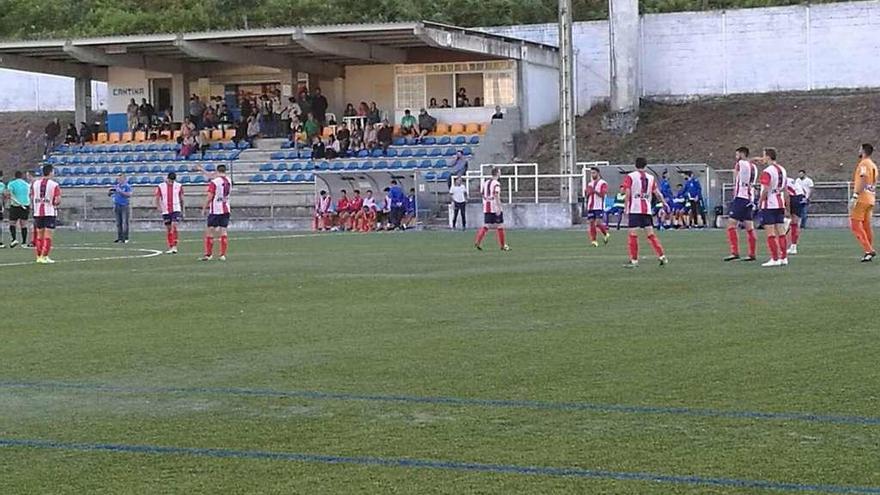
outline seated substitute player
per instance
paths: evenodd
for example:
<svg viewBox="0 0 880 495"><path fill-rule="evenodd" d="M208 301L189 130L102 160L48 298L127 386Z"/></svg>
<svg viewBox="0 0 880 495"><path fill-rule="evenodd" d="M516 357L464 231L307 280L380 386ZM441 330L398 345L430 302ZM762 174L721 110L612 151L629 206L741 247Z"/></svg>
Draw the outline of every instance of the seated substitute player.
<svg viewBox="0 0 880 495"><path fill-rule="evenodd" d="M871 158L874 150L872 144L861 144L859 156L859 162L854 172L854 192L849 204L851 230L865 252L861 262L870 262L877 256L873 246L873 232L871 224L876 197L876 184L878 176L878 168Z"/></svg>
<svg viewBox="0 0 880 495"><path fill-rule="evenodd" d="M392 198L390 194L391 188L387 187L383 189L384 195L382 202L381 208L377 213L377 230L392 230L391 214L392 204Z"/></svg>
<svg viewBox="0 0 880 495"><path fill-rule="evenodd" d="M495 230L496 238L501 250L509 252L510 248L506 242L502 208L501 203L501 188L500 179L501 173L500 168L492 168L491 178L483 183L482 188L482 193L484 217L484 224L477 232L474 245L477 250L482 250L482 242L489 229Z"/></svg>
<svg viewBox="0 0 880 495"><path fill-rule="evenodd" d="M34 181L30 187L30 201L33 206L34 216L34 244L37 264L51 264L56 263L49 257L53 241L53 232L56 226L57 210L61 202L61 188L54 179L54 166L46 164L42 168L42 177Z"/></svg>
<svg viewBox="0 0 880 495"><path fill-rule="evenodd" d="M332 224L332 214L331 210L332 200L326 190L321 190L315 202L315 229L318 231L325 231L330 229L328 225Z"/></svg>
<svg viewBox="0 0 880 495"><path fill-rule="evenodd" d="M359 190L355 189L353 192L353 197L349 200L348 220L346 225L346 229L352 231L358 230L356 225L358 217L363 207L364 200Z"/></svg>
<svg viewBox="0 0 880 495"><path fill-rule="evenodd" d="M207 226L205 234L205 255L199 260L208 261L213 259L214 236L219 236L220 244L220 261L225 261L228 247L228 235L227 230L230 217L230 208L229 203L231 191L231 183L226 174L226 166L222 164L217 166L216 176L212 178L208 184L205 204L202 209L203 216L207 212Z"/></svg>
<svg viewBox="0 0 880 495"><path fill-rule="evenodd" d="M626 192L626 212L628 216L629 231L628 244L630 261L625 267L630 268L638 267L639 254L638 235L639 230L645 230L647 239L657 256L661 267L669 263L661 244L654 231L652 211L652 199L662 202L665 208L668 208L657 186L655 177L646 170L647 162L645 158L639 156L635 162L636 170L626 175L623 185Z"/></svg>
<svg viewBox="0 0 880 495"><path fill-rule="evenodd" d="M755 186L758 175L757 166L749 160L749 150L745 147L741 147L736 150L736 161L734 169L734 194L728 208L728 217L727 233L730 250L730 255L726 257L724 261L742 260L747 262L756 261L756 246L757 242L754 223ZM740 222L745 226L748 245L748 257L740 258L737 229Z"/></svg>
<svg viewBox="0 0 880 495"><path fill-rule="evenodd" d="M590 171L591 177L585 188L585 215L589 223L589 239L593 247L598 247L597 236L597 230L603 234L603 243L607 245L609 241L610 237L607 226L604 221L605 212L604 211L605 200L608 189L608 184L601 176L599 167L591 167Z"/></svg>
<svg viewBox="0 0 880 495"><path fill-rule="evenodd" d="M401 225L405 229L410 228L415 226L417 217L416 214L417 209L415 189L411 188L404 202L404 213Z"/></svg>
<svg viewBox="0 0 880 495"><path fill-rule="evenodd" d="M361 232L370 232L375 228L376 216L376 202L373 196L372 190L367 190L363 199L361 211L359 211L355 220L355 229Z"/></svg>
<svg viewBox="0 0 880 495"><path fill-rule="evenodd" d="M788 265L785 229L785 221L788 214L789 195L787 187L787 173L784 167L776 162L777 156L776 150L772 148L765 148L762 157L753 161L765 165L760 177L761 190L759 202L759 207L764 229L767 236L767 244L772 258L764 263L762 267L775 267Z"/></svg>
<svg viewBox="0 0 880 495"><path fill-rule="evenodd" d="M677 184L676 191L672 199L671 208L672 224L674 228L679 229L685 227L689 218L686 214L686 205L687 201L684 193L683 184Z"/></svg>
<svg viewBox="0 0 880 495"><path fill-rule="evenodd" d="M789 206L789 211L791 216L787 234L791 237L787 253L788 255L798 254L798 250L797 246L800 234L800 223L806 202L806 193L802 183L788 176L787 181L787 189L790 197Z"/></svg>
<svg viewBox="0 0 880 495"><path fill-rule="evenodd" d="M184 206L184 191L182 185L176 181L176 173L170 172L167 176L165 181L157 186L155 193L155 205L162 216L164 224L166 228L166 238L168 249L165 254L178 254L178 225L182 218L182 214Z"/></svg>
<svg viewBox="0 0 880 495"><path fill-rule="evenodd" d="M348 222L350 202L345 189L340 190L341 196L337 201L335 214L334 217L332 231L337 231L341 230L344 231Z"/></svg>

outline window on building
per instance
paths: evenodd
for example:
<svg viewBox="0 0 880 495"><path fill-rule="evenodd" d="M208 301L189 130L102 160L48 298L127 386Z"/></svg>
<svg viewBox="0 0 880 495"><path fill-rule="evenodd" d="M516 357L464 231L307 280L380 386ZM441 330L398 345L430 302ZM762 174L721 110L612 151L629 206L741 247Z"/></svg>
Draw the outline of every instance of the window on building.
<svg viewBox="0 0 880 495"><path fill-rule="evenodd" d="M430 74L425 77L426 83L426 89L428 100L428 108L448 108L453 106L455 101L454 98L455 92L454 79L452 74Z"/></svg>
<svg viewBox="0 0 880 495"><path fill-rule="evenodd" d="M417 75L397 75L396 102L397 109L413 109L417 110L425 105L425 76L421 74Z"/></svg>
<svg viewBox="0 0 880 495"><path fill-rule="evenodd" d="M516 99L516 90L513 75L509 72L491 72L483 74L483 105L492 107L498 105L504 107L515 105Z"/></svg>

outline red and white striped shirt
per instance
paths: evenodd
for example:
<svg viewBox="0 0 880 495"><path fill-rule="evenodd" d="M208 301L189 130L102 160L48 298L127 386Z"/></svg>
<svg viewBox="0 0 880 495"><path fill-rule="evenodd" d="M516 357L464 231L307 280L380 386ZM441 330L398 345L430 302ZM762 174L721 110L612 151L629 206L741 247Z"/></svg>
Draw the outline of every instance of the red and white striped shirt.
<svg viewBox="0 0 880 495"><path fill-rule="evenodd" d="M589 182L585 191L586 199L586 211L603 210L608 187L608 183L600 178Z"/></svg>
<svg viewBox="0 0 880 495"><path fill-rule="evenodd" d="M753 163L747 160L740 160L735 164L734 171L734 197L748 200L750 202L754 201L754 186L756 182L758 174L757 166Z"/></svg>
<svg viewBox="0 0 880 495"><path fill-rule="evenodd" d="M482 186L482 191L483 207L484 213L502 213L501 200L501 186L499 181L493 178L484 182Z"/></svg>
<svg viewBox="0 0 880 495"><path fill-rule="evenodd" d="M803 196L806 194L805 189L800 181L798 181L789 177L787 180L787 189L791 197L792 196Z"/></svg>
<svg viewBox="0 0 880 495"><path fill-rule="evenodd" d="M627 212L630 214L651 214L652 210L651 205L652 199L657 191L657 186L655 178L653 175L643 170L637 170L628 174L624 180L624 188L630 192L629 204L627 206Z"/></svg>
<svg viewBox="0 0 880 495"><path fill-rule="evenodd" d="M229 200L231 189L231 183L227 177L223 176L219 176L211 180L208 185L208 192L214 196L210 204L210 209L209 213L213 215L230 214Z"/></svg>
<svg viewBox="0 0 880 495"><path fill-rule="evenodd" d="M785 209L784 195L787 185L787 172L782 166L776 163L770 163L763 171L761 175L760 182L762 186L762 190L767 192L767 198L758 206L762 209Z"/></svg>
<svg viewBox="0 0 880 495"><path fill-rule="evenodd" d="M30 193L31 203L33 207L34 217L53 217L57 216L57 206L61 196L61 188L57 182L49 178L42 178L33 182L30 187Z"/></svg>
<svg viewBox="0 0 880 495"><path fill-rule="evenodd" d="M180 213L182 210L183 197L184 193L182 185L177 182L168 183L164 182L157 186L155 195L159 200L163 216L173 213Z"/></svg>

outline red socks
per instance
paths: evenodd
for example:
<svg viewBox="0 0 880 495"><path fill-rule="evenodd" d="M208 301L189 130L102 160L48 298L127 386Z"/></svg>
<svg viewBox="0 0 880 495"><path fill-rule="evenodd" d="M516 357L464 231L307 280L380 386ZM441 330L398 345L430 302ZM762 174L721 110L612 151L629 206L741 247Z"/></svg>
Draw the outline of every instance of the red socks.
<svg viewBox="0 0 880 495"><path fill-rule="evenodd" d="M595 242L597 237L597 228L595 224L596 223L591 223L589 227L589 237L590 241Z"/></svg>
<svg viewBox="0 0 880 495"><path fill-rule="evenodd" d="M37 257L42 257L42 252L43 240L44 239L35 237L33 241L35 249L35 253Z"/></svg>
<svg viewBox="0 0 880 495"><path fill-rule="evenodd" d="M767 239L767 245L771 255L771 259L775 261L779 259L779 255L778 250L779 246L776 240L776 237L768 234Z"/></svg>
<svg viewBox="0 0 880 495"><path fill-rule="evenodd" d="M213 247L214 241L213 237L206 236L204 241L205 249L205 255L208 256L212 256L213 252Z"/></svg>
<svg viewBox="0 0 880 495"><path fill-rule="evenodd" d="M173 231L167 231L166 234L166 241L169 248L173 248L174 246L174 236Z"/></svg>
<svg viewBox="0 0 880 495"><path fill-rule="evenodd" d="M228 236L223 234L220 238L220 254L221 256L225 256L227 252L228 244Z"/></svg>
<svg viewBox="0 0 880 495"><path fill-rule="evenodd" d="M780 235L776 237L778 243L779 255L780 259L787 259L787 237L784 235Z"/></svg>
<svg viewBox="0 0 880 495"><path fill-rule="evenodd" d="M636 261L638 260L639 248L638 239L637 235L629 235L628 240L628 247L631 260Z"/></svg>
<svg viewBox="0 0 880 495"><path fill-rule="evenodd" d="M748 244L749 256L753 258L756 256L756 251L757 237L754 230L747 230L747 236Z"/></svg>
<svg viewBox="0 0 880 495"><path fill-rule="evenodd" d="M798 224L793 222L790 226L791 244L796 244L798 243L799 235L799 226Z"/></svg>
<svg viewBox="0 0 880 495"><path fill-rule="evenodd" d="M485 236L488 231L488 227L483 226L477 231L475 240L475 244L477 245L481 245L483 240Z"/></svg>
<svg viewBox="0 0 880 495"><path fill-rule="evenodd" d="M178 230L176 226L173 226L172 229L173 246L176 247L178 244Z"/></svg>
<svg viewBox="0 0 880 495"><path fill-rule="evenodd" d="M42 256L48 256L51 250L52 246L52 239L50 238L44 238L41 243L42 249Z"/></svg>
<svg viewBox="0 0 880 495"><path fill-rule="evenodd" d="M607 234L608 230L608 228L605 224L601 223L597 223L598 230L604 235Z"/></svg>
<svg viewBox="0 0 880 495"><path fill-rule="evenodd" d="M649 234L647 238L653 249L655 253L658 257L662 257L664 255L664 251L662 246L659 240L655 234Z"/></svg>
<svg viewBox="0 0 880 495"><path fill-rule="evenodd" d="M506 236L505 229L502 227L498 227L496 231L496 235L499 246L499 247L503 248L506 244Z"/></svg>
<svg viewBox="0 0 880 495"><path fill-rule="evenodd" d="M738 239L736 227L729 227L727 230L727 235L730 248L730 253L735 256L739 256Z"/></svg>

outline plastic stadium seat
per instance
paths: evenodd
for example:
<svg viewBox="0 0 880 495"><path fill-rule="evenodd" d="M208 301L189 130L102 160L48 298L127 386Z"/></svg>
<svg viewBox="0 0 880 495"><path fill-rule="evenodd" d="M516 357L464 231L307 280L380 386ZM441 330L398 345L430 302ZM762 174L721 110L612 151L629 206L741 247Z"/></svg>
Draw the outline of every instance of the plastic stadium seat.
<svg viewBox="0 0 880 495"><path fill-rule="evenodd" d="M450 148L452 147L448 148L444 151L444 156L450 157L456 155L457 151L455 148Z"/></svg>
<svg viewBox="0 0 880 495"><path fill-rule="evenodd" d="M136 152L145 152L146 150L146 146L142 144L138 144L134 146L133 150Z"/></svg>
<svg viewBox="0 0 880 495"><path fill-rule="evenodd" d="M360 166L360 170L371 170L373 167L373 162L369 161L364 161Z"/></svg>
<svg viewBox="0 0 880 495"><path fill-rule="evenodd" d="M288 139L281 144L281 149L290 149L292 146L292 144Z"/></svg>
<svg viewBox="0 0 880 495"><path fill-rule="evenodd" d="M87 175L93 175L97 174L97 168L93 166L86 168L85 173Z"/></svg>
<svg viewBox="0 0 880 495"><path fill-rule="evenodd" d="M130 175L136 173L136 168L133 166L129 165L124 168L124 173L128 175Z"/></svg>
<svg viewBox="0 0 880 495"><path fill-rule="evenodd" d="M157 143L151 143L146 146L147 151L152 152L157 152L161 151L161 145Z"/></svg>
<svg viewBox="0 0 880 495"><path fill-rule="evenodd" d="M173 161L182 161L186 160L186 158L180 155L176 154L175 153Z"/></svg>
<svg viewBox="0 0 880 495"><path fill-rule="evenodd" d="M223 149L229 151L238 149L235 143L231 141L224 143Z"/></svg>
<svg viewBox="0 0 880 495"><path fill-rule="evenodd" d="M276 152L271 155L272 159L282 159L295 160L299 158L299 153L295 150L294 151L284 152ZM273 158L277 156L278 158Z"/></svg>
<svg viewBox="0 0 880 495"><path fill-rule="evenodd" d="M152 184L157 185L161 184L163 181L164 180L162 176L157 176L152 179Z"/></svg>
<svg viewBox="0 0 880 495"><path fill-rule="evenodd" d="M275 171L287 171L288 167L286 163L284 162L277 162L273 169Z"/></svg>
<svg viewBox="0 0 880 495"><path fill-rule="evenodd" d="M133 156L131 155L123 155L122 160L123 163L131 163L135 161Z"/></svg>
<svg viewBox="0 0 880 495"><path fill-rule="evenodd" d="M115 132L108 134L108 142L113 143L119 143L121 140L120 134L116 132Z"/></svg>
<svg viewBox="0 0 880 495"><path fill-rule="evenodd" d="M329 167L329 162L325 161L321 161L315 165L315 169L318 170L322 170L324 171L329 170L330 166Z"/></svg>
<svg viewBox="0 0 880 495"><path fill-rule="evenodd" d="M164 167L163 172L166 174L174 172L176 172L176 167L173 165L168 165Z"/></svg>
<svg viewBox="0 0 880 495"><path fill-rule="evenodd" d="M96 141L99 143L106 143L108 140L108 134L105 132L98 132L96 136Z"/></svg>
<svg viewBox="0 0 880 495"><path fill-rule="evenodd" d="M394 158L398 156L398 151L394 149L389 148L386 153L386 156L390 158Z"/></svg>
<svg viewBox="0 0 880 495"><path fill-rule="evenodd" d="M61 176L67 176L72 175L72 169L67 167L57 169L58 175Z"/></svg>
<svg viewBox="0 0 880 495"><path fill-rule="evenodd" d="M189 175L185 175L180 178L180 182L183 184L190 184L192 181L192 177L189 176Z"/></svg>
<svg viewBox="0 0 880 495"><path fill-rule="evenodd" d="M150 168L150 173L156 174L161 173L162 173L163 170L161 166L159 165L155 165Z"/></svg>
<svg viewBox="0 0 880 495"><path fill-rule="evenodd" d="M331 165L331 170L335 171L339 171L344 170L345 166L343 163L339 162L333 162Z"/></svg>
<svg viewBox="0 0 880 495"><path fill-rule="evenodd" d="M314 182L314 174L310 173L306 173L308 174L304 174L304 176L303 180L306 182Z"/></svg>
<svg viewBox="0 0 880 495"><path fill-rule="evenodd" d="M222 143L216 142L214 142L210 144L209 149L215 151L222 150Z"/></svg>
<svg viewBox="0 0 880 495"><path fill-rule="evenodd" d="M437 176L438 179L442 181L448 180L451 176L451 171L445 171L443 172Z"/></svg>
<svg viewBox="0 0 880 495"><path fill-rule="evenodd" d="M262 172L268 172L272 170L274 166L270 163L264 163L259 166L259 170Z"/></svg>
<svg viewBox="0 0 880 495"><path fill-rule="evenodd" d="M299 162L294 162L289 164L289 170L293 171L297 171L304 170L305 165L303 163Z"/></svg>
<svg viewBox="0 0 880 495"><path fill-rule="evenodd" d="M409 149L402 149L398 154L399 157L404 158L412 157L413 155L413 150Z"/></svg>
<svg viewBox="0 0 880 495"><path fill-rule="evenodd" d="M378 148L377 148L372 151L370 155L374 158L380 158L384 156L383 151L382 149Z"/></svg>
<svg viewBox="0 0 880 495"><path fill-rule="evenodd" d="M185 158L188 161L199 161L202 159L201 158L198 154L194 153Z"/></svg>
<svg viewBox="0 0 880 495"><path fill-rule="evenodd" d="M107 166L101 166L97 173L101 175L106 175L110 174L110 168Z"/></svg>
<svg viewBox="0 0 880 495"><path fill-rule="evenodd" d="M308 149L301 149L299 153L299 158L306 159L311 159L312 155L312 150Z"/></svg>
<svg viewBox="0 0 880 495"><path fill-rule="evenodd" d="M374 169L379 170L387 169L388 167L388 162L383 160L379 161L374 164Z"/></svg>
<svg viewBox="0 0 880 495"><path fill-rule="evenodd" d="M296 182L304 182L305 180L305 175L303 174L298 174L294 177L293 181Z"/></svg>
<svg viewBox="0 0 880 495"><path fill-rule="evenodd" d="M435 179L436 175L432 172L426 172L424 176L425 180L430 181L436 180Z"/></svg>
<svg viewBox="0 0 880 495"><path fill-rule="evenodd" d="M358 162L354 161L353 161L351 162L350 162L346 165L345 170L351 171L358 170L359 166Z"/></svg>
<svg viewBox="0 0 880 495"><path fill-rule="evenodd" d="M108 177L106 177L101 180L101 185L105 186L109 186L113 184L114 180Z"/></svg>
<svg viewBox="0 0 880 495"><path fill-rule="evenodd" d="M265 181L270 183L277 182L278 178L278 176L277 175L273 173L274 174L270 174L266 177Z"/></svg>
<svg viewBox="0 0 880 495"><path fill-rule="evenodd" d="M255 174L250 178L250 182L257 183L262 182L263 180L263 176L260 174Z"/></svg>
<svg viewBox="0 0 880 495"><path fill-rule="evenodd" d="M84 169L81 167L75 167L73 170L73 174L76 175L83 175L84 173Z"/></svg>
<svg viewBox="0 0 880 495"><path fill-rule="evenodd" d="M432 146L436 144L437 141L435 137L427 136L423 139L421 144L428 146Z"/></svg>
<svg viewBox="0 0 880 495"><path fill-rule="evenodd" d="M284 173L286 174L281 175L279 179L279 182L291 182L292 180L292 178L290 174Z"/></svg>
<svg viewBox="0 0 880 495"><path fill-rule="evenodd" d="M361 149L356 155L356 157L361 158L367 158L370 156L370 152L368 150L364 149Z"/></svg>
<svg viewBox="0 0 880 495"><path fill-rule="evenodd" d="M74 180L71 178L64 178L61 183L62 187L72 187L74 184Z"/></svg>
<svg viewBox="0 0 880 495"><path fill-rule="evenodd" d="M106 148L109 153L118 153L120 150L120 146L115 144L108 147L106 147Z"/></svg>
<svg viewBox="0 0 880 495"><path fill-rule="evenodd" d="M204 169L209 172L213 172L216 170L216 166L212 163L208 163L204 165Z"/></svg>
<svg viewBox="0 0 880 495"><path fill-rule="evenodd" d="M111 169L110 173L114 175L117 175L123 172L123 168L121 166L117 165Z"/></svg>
<svg viewBox="0 0 880 495"><path fill-rule="evenodd" d="M437 141L437 144L443 146L447 146L451 144L452 140L450 136L442 136L444 137L440 137Z"/></svg>
<svg viewBox="0 0 880 495"><path fill-rule="evenodd" d="M86 185L86 179L81 177L80 177L76 179L74 185L77 186L82 186Z"/></svg>
<svg viewBox="0 0 880 495"><path fill-rule="evenodd" d="M217 129L210 131L210 140L213 141L222 141L223 139L223 131L218 129Z"/></svg>
<svg viewBox="0 0 880 495"><path fill-rule="evenodd" d="M137 168L137 173L142 174L150 173L149 172L149 167L146 165L142 165Z"/></svg>
<svg viewBox="0 0 880 495"><path fill-rule="evenodd" d="M394 160L389 166L390 169L401 169L403 168L403 164L401 161L397 160Z"/></svg>
<svg viewBox="0 0 880 495"><path fill-rule="evenodd" d="M121 163L122 161L122 155L116 154L115 154L110 158L111 163Z"/></svg>
<svg viewBox="0 0 880 495"><path fill-rule="evenodd" d="M250 146L249 142L243 140L238 142L237 149L240 150L246 150L250 148Z"/></svg>
<svg viewBox="0 0 880 495"><path fill-rule="evenodd" d="M95 187L100 185L100 182L98 178L94 177L89 179L88 178L86 185L91 187Z"/></svg>
<svg viewBox="0 0 880 495"><path fill-rule="evenodd" d="M464 156L469 156L473 154L473 152L472 148L468 147L465 147L461 149Z"/></svg>
<svg viewBox="0 0 880 495"><path fill-rule="evenodd" d="M188 166L182 164L177 167L177 173L185 173L189 171L189 170Z"/></svg>
<svg viewBox="0 0 880 495"><path fill-rule="evenodd" d="M392 140L392 145L397 146L403 146L407 144L408 144L406 139L402 137L397 137Z"/></svg>
<svg viewBox="0 0 880 495"><path fill-rule="evenodd" d="M480 124L474 123L468 123L465 128L464 132L468 134L478 134L481 132L481 128Z"/></svg>
<svg viewBox="0 0 880 495"><path fill-rule="evenodd" d="M201 175L197 175L193 180L193 183L199 184L201 183L205 183L206 181L205 177Z"/></svg>
<svg viewBox="0 0 880 495"><path fill-rule="evenodd" d="M447 167L447 161L444 159L438 159L435 163L435 167L439 168L443 168Z"/></svg>
<svg viewBox="0 0 880 495"><path fill-rule="evenodd" d="M419 165L419 168L425 169L429 169L433 167L433 162L430 160L425 159L427 160L423 160Z"/></svg>
<svg viewBox="0 0 880 495"><path fill-rule="evenodd" d="M415 160L409 160L404 163L404 168L409 169L413 169L418 168L419 163Z"/></svg>
<svg viewBox="0 0 880 495"><path fill-rule="evenodd" d="M408 146L416 145L417 143L415 138L411 137L407 137L406 139L405 137L405 144Z"/></svg>
<svg viewBox="0 0 880 495"><path fill-rule="evenodd" d="M432 157L438 157L442 156L443 152L444 151L440 148L432 148L427 156Z"/></svg>
<svg viewBox="0 0 880 495"><path fill-rule="evenodd" d="M162 145L161 146L160 150L164 152L174 151L174 145L170 143L166 143Z"/></svg>
<svg viewBox="0 0 880 495"><path fill-rule="evenodd" d="M461 145L465 145L467 142L467 138L464 136L457 136L452 140L452 144L459 146Z"/></svg>

